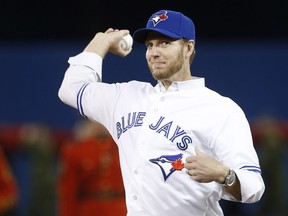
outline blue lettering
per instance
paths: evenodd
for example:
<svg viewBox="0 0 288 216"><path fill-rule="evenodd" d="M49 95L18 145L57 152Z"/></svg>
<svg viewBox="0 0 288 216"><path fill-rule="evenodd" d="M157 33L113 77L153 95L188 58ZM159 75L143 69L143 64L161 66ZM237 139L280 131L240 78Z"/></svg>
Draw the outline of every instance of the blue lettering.
<svg viewBox="0 0 288 216"><path fill-rule="evenodd" d="M133 116L131 120L131 113L128 113L128 129L132 128L135 123L135 120L136 112L133 112Z"/></svg>
<svg viewBox="0 0 288 216"><path fill-rule="evenodd" d="M142 126L143 122L143 118L145 117L146 113L147 112L139 112L136 118L136 120L134 126L135 127Z"/></svg>
<svg viewBox="0 0 288 216"><path fill-rule="evenodd" d="M175 140L179 137L181 141L176 142L176 146L181 150L185 150L188 148L188 144L192 143L192 138L188 136L185 130L181 129L181 127L177 125L175 131L171 130L173 125L173 121L171 121L167 123L164 124L163 119L164 121L165 117L161 116L156 123L157 124L150 124L149 127L150 129L154 130L158 133L164 132L164 134L163 135L173 143L175 143ZM170 135L170 140L169 138ZM172 137L171 135L172 133Z"/></svg>
<svg viewBox="0 0 288 216"><path fill-rule="evenodd" d="M116 123L117 135L118 140L119 139L122 133L121 124L122 123L118 122Z"/></svg>
<svg viewBox="0 0 288 216"><path fill-rule="evenodd" d="M157 129L162 122L164 118L164 117L161 116L159 120L158 121L154 127L151 123L149 126L150 129L155 130Z"/></svg>
<svg viewBox="0 0 288 216"><path fill-rule="evenodd" d="M127 130L132 128L133 127L137 127L142 126L144 117L145 117L146 113L144 112L135 112L131 113L128 113L127 118L126 120L125 116L121 117L121 123L119 122L116 123L117 136L118 138L119 139L121 135L127 131Z"/></svg>
<svg viewBox="0 0 288 216"><path fill-rule="evenodd" d="M182 137L181 141L182 141L181 143L177 143L177 147L182 150L186 150L188 148L188 144L192 143L192 138L187 135L186 135Z"/></svg>
<svg viewBox="0 0 288 216"><path fill-rule="evenodd" d="M149 128L159 134L163 132L163 136L170 140L171 142L176 144L177 148L181 150L185 150L189 147L187 146L192 143L192 138L189 136L187 134L180 126L176 125L176 129L175 130L171 130L173 125L173 121L167 122L169 123L165 123L162 121L166 118L162 116L161 116L155 124L151 124L150 123ZM121 122L117 122L116 125L117 135L118 139L120 138L122 134L133 127L138 127L143 125L143 120L146 115L146 112L135 112L131 113L128 113L126 117L125 116L121 117Z"/></svg>
<svg viewBox="0 0 288 216"><path fill-rule="evenodd" d="M164 134L164 135L167 139L168 137L171 126L173 122L172 121L164 125L156 131L156 132L160 134L163 130Z"/></svg>
<svg viewBox="0 0 288 216"><path fill-rule="evenodd" d="M125 125L125 120L123 116L122 118L122 123L123 133L127 131L127 127Z"/></svg>
<svg viewBox="0 0 288 216"><path fill-rule="evenodd" d="M185 134L187 133L183 130L181 132L180 129L181 129L178 125L173 135L170 139L171 143L172 142L178 137Z"/></svg>

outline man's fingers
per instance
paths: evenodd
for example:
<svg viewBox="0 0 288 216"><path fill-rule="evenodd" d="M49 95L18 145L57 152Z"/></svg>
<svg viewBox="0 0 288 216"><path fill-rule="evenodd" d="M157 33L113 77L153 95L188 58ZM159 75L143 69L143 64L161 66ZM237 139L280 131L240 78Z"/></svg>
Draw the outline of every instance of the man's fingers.
<svg viewBox="0 0 288 216"><path fill-rule="evenodd" d="M112 28L110 28L106 30L105 33L109 33L114 31L114 29Z"/></svg>

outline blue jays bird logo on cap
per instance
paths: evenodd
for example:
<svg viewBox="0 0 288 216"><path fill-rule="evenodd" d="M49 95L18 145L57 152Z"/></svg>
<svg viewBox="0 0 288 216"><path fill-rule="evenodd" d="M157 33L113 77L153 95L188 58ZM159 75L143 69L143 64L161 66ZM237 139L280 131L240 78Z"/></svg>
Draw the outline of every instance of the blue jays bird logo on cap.
<svg viewBox="0 0 288 216"><path fill-rule="evenodd" d="M149 161L159 166L160 169L162 173L165 182L167 180L170 175L176 171L181 171L184 167L184 165L182 161L183 154L181 152L180 154L174 155L163 155L157 158L150 159Z"/></svg>
<svg viewBox="0 0 288 216"><path fill-rule="evenodd" d="M176 39L180 39L183 38L189 40L194 40L195 42L195 29L193 21L188 17L181 13L176 11L166 10L161 10L151 15L147 22L146 27L147 28L141 28L137 30L133 33L133 39L137 42L142 43L144 44L147 38L148 32L149 34L152 30L153 31L157 32L165 36Z"/></svg>
<svg viewBox="0 0 288 216"><path fill-rule="evenodd" d="M162 21L166 21L164 20L168 19L167 11L164 11L166 12L160 14L156 14L152 17L151 18L149 21L152 21L154 26L154 27L159 23Z"/></svg>

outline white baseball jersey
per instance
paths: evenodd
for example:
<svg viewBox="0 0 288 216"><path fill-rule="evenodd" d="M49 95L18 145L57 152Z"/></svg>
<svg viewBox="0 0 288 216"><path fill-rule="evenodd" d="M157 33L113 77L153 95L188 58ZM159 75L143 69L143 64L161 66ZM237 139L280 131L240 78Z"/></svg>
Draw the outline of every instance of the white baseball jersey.
<svg viewBox="0 0 288 216"><path fill-rule="evenodd" d="M191 80L172 83L167 92L160 82L155 87L149 83L134 81L124 83L108 84L100 82L102 74L102 59L96 54L84 52L69 59L70 66L67 71L59 92L61 100L73 107L77 108L80 114L92 120L102 123L110 132L118 145L124 184L126 191L126 200L128 212L127 216L159 216L224 215L218 202L221 198L229 200L234 199L222 190L222 186L215 182L207 183L199 183L190 178L183 167L186 157L195 154L195 146L235 170L241 184L242 202L254 202L259 200L264 191L264 184L260 174L260 169L257 155L253 146L251 134L248 122L241 108L229 98L222 96L206 87L204 79L195 77Z"/></svg>

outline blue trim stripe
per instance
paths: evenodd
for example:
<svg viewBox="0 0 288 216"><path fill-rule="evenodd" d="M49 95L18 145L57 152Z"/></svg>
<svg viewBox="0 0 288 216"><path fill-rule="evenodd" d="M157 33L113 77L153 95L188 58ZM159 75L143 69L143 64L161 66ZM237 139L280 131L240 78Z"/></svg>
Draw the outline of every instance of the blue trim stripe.
<svg viewBox="0 0 288 216"><path fill-rule="evenodd" d="M87 118L84 113L82 103L82 99L83 93L85 89L88 85L90 83L85 83L80 89L77 95L77 108L80 115L86 118Z"/></svg>
<svg viewBox="0 0 288 216"><path fill-rule="evenodd" d="M243 166L239 169L243 169L255 172L261 173L261 171L260 167L255 166L251 166L245 165L247 166Z"/></svg>

